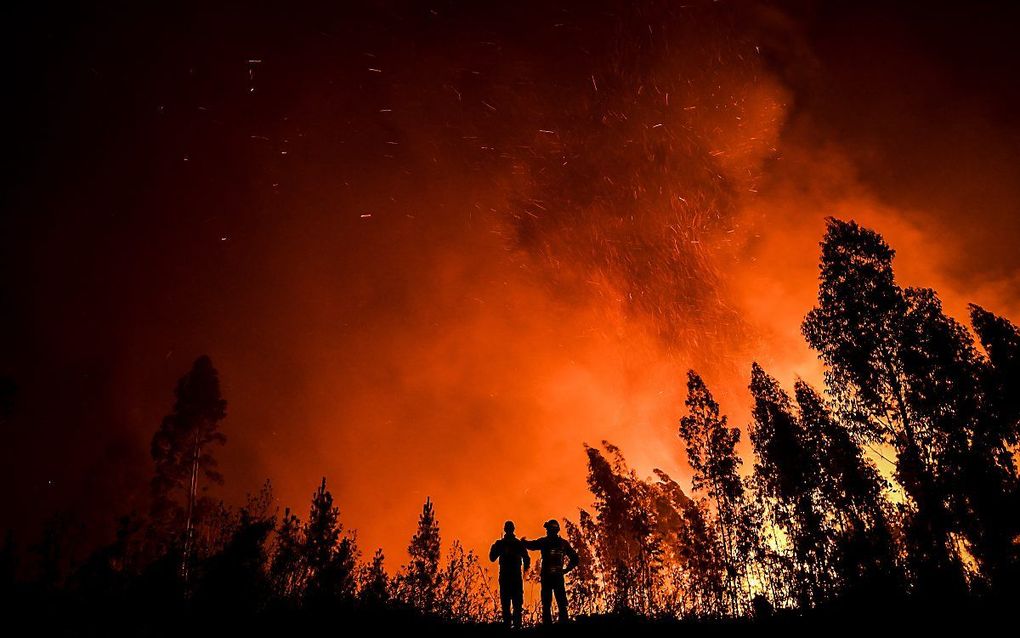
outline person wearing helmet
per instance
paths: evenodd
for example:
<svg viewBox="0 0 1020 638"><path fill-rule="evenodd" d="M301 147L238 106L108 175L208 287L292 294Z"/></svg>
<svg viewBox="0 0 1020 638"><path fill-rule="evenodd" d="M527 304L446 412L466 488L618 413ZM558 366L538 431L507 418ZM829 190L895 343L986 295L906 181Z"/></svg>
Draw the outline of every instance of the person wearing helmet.
<svg viewBox="0 0 1020 638"><path fill-rule="evenodd" d="M521 627L523 600L523 573L530 568L530 557L521 540L516 537L514 522L507 520L504 525L504 536L493 543L490 549L489 556L490 561L499 561L499 588L503 622L514 627Z"/></svg>
<svg viewBox="0 0 1020 638"><path fill-rule="evenodd" d="M552 599L555 595L560 622L568 622L568 602L566 593L564 576L578 565L579 558L576 552L565 539L559 536L560 528L558 521L552 519L543 524L547 536L530 542L525 538L520 539L528 550L539 550L541 554L541 591L543 618L543 624L550 624Z"/></svg>

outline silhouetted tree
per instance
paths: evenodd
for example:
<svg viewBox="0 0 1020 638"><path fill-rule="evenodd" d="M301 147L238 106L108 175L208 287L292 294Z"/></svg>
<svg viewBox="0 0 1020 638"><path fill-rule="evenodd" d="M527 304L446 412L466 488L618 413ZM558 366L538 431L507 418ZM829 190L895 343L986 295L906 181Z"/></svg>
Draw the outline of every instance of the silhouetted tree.
<svg viewBox="0 0 1020 638"><path fill-rule="evenodd" d="M358 552L355 539L350 534L344 534L338 511L324 477L313 496L309 517L304 529L303 561L307 575L304 593L305 603L317 606L351 602L356 594L356 584Z"/></svg>
<svg viewBox="0 0 1020 638"><path fill-rule="evenodd" d="M693 370L688 372L688 394L685 404L689 413L680 421L679 436L684 441L688 461L694 472L692 479L693 489L704 493L715 513L715 525L722 551L720 561L726 574L731 613L740 615L749 597L747 557L757 554L757 533L746 496L744 483L739 473L742 462L735 449L740 437L740 429L727 427L727 418L720 414L719 407L701 378Z"/></svg>
<svg viewBox="0 0 1020 638"><path fill-rule="evenodd" d="M847 426L838 422L819 394L804 381L796 381L795 395L802 429L814 442L818 463L817 489L822 506L826 512L834 534L831 563L840 587L858 598L883 599L900 590L901 582L894 543L886 510L887 504L883 494L886 484L875 467L869 462Z"/></svg>
<svg viewBox="0 0 1020 638"><path fill-rule="evenodd" d="M600 533L596 519L587 511L581 508L578 519L578 529L580 534L584 539L591 556L590 568L596 580L592 590L598 594L591 601L595 613L602 613L608 611L605 587L607 568L601 562L599 547L601 542ZM541 559L539 558L528 576L535 584L540 586ZM536 614L540 613L540 607L536 605Z"/></svg>
<svg viewBox="0 0 1020 638"><path fill-rule="evenodd" d="M567 540L577 553L579 557L579 564L571 573L571 593L569 601L571 616L591 615L600 610L600 601L603 595L599 582L595 552L588 535L584 533L583 528L568 519L564 519L564 527ZM580 515L582 519L587 518L591 526L591 515L581 509Z"/></svg>
<svg viewBox="0 0 1020 638"><path fill-rule="evenodd" d="M269 576L276 595L284 601L297 599L303 592L306 570L304 559L304 540L303 527L299 518L287 508L276 532L275 548L269 568Z"/></svg>
<svg viewBox="0 0 1020 638"><path fill-rule="evenodd" d="M193 533L192 554L193 561L197 561L219 553L230 539L238 524L240 515L236 509L221 499L214 504L210 498L203 506L203 514L196 522Z"/></svg>
<svg viewBox="0 0 1020 638"><path fill-rule="evenodd" d="M419 520L417 529L410 542L408 552L410 559L399 578L398 591L403 602L420 611L427 613L435 612L440 582L439 572L441 555L439 524L435 516L434 506L430 499L426 499Z"/></svg>
<svg viewBox="0 0 1020 638"><path fill-rule="evenodd" d="M446 562L439 574L437 592L436 611L441 618L457 622L478 621L495 618L495 604L487 604L482 592L484 572L474 552L465 550L459 541L453 541Z"/></svg>
<svg viewBox="0 0 1020 638"><path fill-rule="evenodd" d="M1016 529L1010 529L1003 514L1015 504L1010 497L1016 485L1015 467L1004 434L986 396L988 364L979 354L967 329L944 313L939 299L932 289L910 289L904 291L909 304L906 320L904 359L911 373L908 400L916 414L923 415L935 437L935 475L948 499L950 510L955 518L953 528L966 537L970 553L977 559L982 575L989 581L998 580L1009 562Z"/></svg>
<svg viewBox="0 0 1020 638"><path fill-rule="evenodd" d="M991 415L997 420L999 436L1009 445L1016 445L1020 440L1020 329L1010 321L994 314L977 305L971 304L970 311L972 324L989 361L989 386L986 391Z"/></svg>
<svg viewBox="0 0 1020 638"><path fill-rule="evenodd" d="M809 344L828 366L828 381L835 397L845 404L858 405L866 419L867 430L875 439L892 443L897 451L896 478L912 499L913 514L908 519L913 569L919 591L924 595L959 595L964 587L961 563L955 550L953 517L945 484L937 475L938 459L942 456L943 434L938 413L930 410L929 396L921 381L933 371L917 368L923 365L925 347L909 342L923 334L918 320L910 320L911 300L895 282L891 262L895 253L877 233L849 222L830 218L822 247L818 304L807 316L801 328Z"/></svg>
<svg viewBox="0 0 1020 638"><path fill-rule="evenodd" d="M225 437L219 430L219 425L226 414L226 401L221 397L218 375L209 356L200 356L194 363L191 370L179 380L175 393L176 399L172 412L164 418L151 443L151 455L155 463L155 476L152 481L152 520L159 532L159 543L164 547L183 534L182 574L186 576L188 562L192 548L196 518L200 517L199 483L202 478L214 483L222 483L222 476L216 469L216 461L212 454L212 446L225 443Z"/></svg>
<svg viewBox="0 0 1020 638"><path fill-rule="evenodd" d="M602 442L613 461L612 465L597 449L585 446L588 456L588 485L595 498L596 523L599 530L597 551L604 570L606 594L610 608L613 612L632 611L647 612L651 603L658 549L656 540L652 535L652 521L641 490L642 484L627 467L617 447Z"/></svg>
<svg viewBox="0 0 1020 638"><path fill-rule="evenodd" d="M1020 586L1020 550L1015 541L1020 533L1020 484L1014 455L1020 433L1020 332L1014 324L975 305L970 305L972 323L987 356L981 362L983 397L981 417L969 434L972 451L963 479L970 488L965 524L973 543L973 551L992 590L999 595L1008 596Z"/></svg>
<svg viewBox="0 0 1020 638"><path fill-rule="evenodd" d="M390 581L384 567L384 555L382 549L377 549L373 556L372 561L365 567L362 578L362 582L359 593L360 601L365 608L376 611L385 608L390 602Z"/></svg>
<svg viewBox="0 0 1020 638"><path fill-rule="evenodd" d="M120 517L117 522L114 541L98 548L91 553L73 575L73 588L85 593L90 600L97 602L104 597L109 598L122 595L131 581L140 570L143 521L137 516L133 514Z"/></svg>
<svg viewBox="0 0 1020 638"><path fill-rule="evenodd" d="M660 506L657 518L657 528L664 539L663 546L667 554L669 563L680 571L676 579L682 598L680 611L693 615L714 616L723 613L725 585L725 574L721 561L721 547L709 519L710 514L704 505L688 497L677 483L663 471L656 470L659 481L656 487L659 494L671 504L671 511Z"/></svg>
<svg viewBox="0 0 1020 638"><path fill-rule="evenodd" d="M815 439L807 434L794 414L789 397L776 380L768 375L756 362L752 367L750 390L755 403L752 412L754 423L750 436L756 456L755 476L760 493L771 499L772 524L785 531L793 556L793 572L796 596L800 607L806 608L821 601L829 588L829 575L826 560L828 537L823 514L815 504L820 480L819 453Z"/></svg>
<svg viewBox="0 0 1020 638"><path fill-rule="evenodd" d="M224 547L205 561L202 577L197 584L194 596L196 606L207 613L215 613L226 618L246 618L262 610L269 600L273 588L265 570L268 560L266 542L274 526L274 519L261 517L243 507Z"/></svg>

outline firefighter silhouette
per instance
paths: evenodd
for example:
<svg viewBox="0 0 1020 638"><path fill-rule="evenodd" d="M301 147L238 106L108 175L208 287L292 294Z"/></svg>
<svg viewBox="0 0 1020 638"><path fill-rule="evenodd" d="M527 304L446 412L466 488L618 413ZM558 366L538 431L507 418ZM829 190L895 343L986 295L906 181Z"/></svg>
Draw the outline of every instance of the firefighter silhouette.
<svg viewBox="0 0 1020 638"><path fill-rule="evenodd" d="M523 571L527 571L530 566L530 557L522 541L514 535L515 527L513 522L508 520L504 525L504 536L493 543L490 549L489 556L490 561L499 561L499 588L503 622L514 627L521 627L523 599Z"/></svg>
<svg viewBox="0 0 1020 638"><path fill-rule="evenodd" d="M560 527L558 522L554 519L548 521L543 525L546 530L546 537L531 541L522 537L521 541L528 550L539 550L541 554L541 591L543 624L551 624L551 609L553 597L555 597L560 622L568 622L568 601L565 588L565 575L578 565L579 559L577 554L567 541L559 536Z"/></svg>

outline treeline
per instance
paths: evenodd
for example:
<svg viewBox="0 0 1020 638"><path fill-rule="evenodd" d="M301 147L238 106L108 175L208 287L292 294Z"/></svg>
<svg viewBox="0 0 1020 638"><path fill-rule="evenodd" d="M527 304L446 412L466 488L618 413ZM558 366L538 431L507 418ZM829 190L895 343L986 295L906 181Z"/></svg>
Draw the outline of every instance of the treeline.
<svg viewBox="0 0 1020 638"><path fill-rule="evenodd" d="M477 556L455 540L444 554L434 504L427 498L407 549L409 560L390 576L381 548L364 557L355 532L344 527L325 478L314 492L305 519L288 508L279 513L269 480L238 509L209 497L209 487L223 482L214 451L227 441L219 426L226 415L226 402L221 396L218 374L210 358L203 355L177 384L173 411L164 418L152 440L151 453L155 470L151 485L151 508L144 516L134 513L119 519L115 539L79 562L67 554L77 528L66 516L56 516L46 526L42 539L24 552L17 551L9 533L0 554L0 598L32 616L44 627L56 622L58 631L115 633L172 633L170 626L195 635L216 621L262 633L258 619L295 619L313 623L368 618L406 625L422 622L463 623L493 620L497 600Z"/></svg>
<svg viewBox="0 0 1020 638"><path fill-rule="evenodd" d="M754 466L745 470L738 449L742 431L730 425L698 373L688 373L686 408L677 433L693 474L690 494L664 471L643 479L627 466L621 450L608 443L586 449L593 508L564 523L565 534L582 558L569 583L572 615L713 619L902 608L931 609L1009 601L1019 592L1020 482L1014 457L1020 425L1020 330L1005 319L971 305L971 331L945 314L933 290L900 287L892 272L893 251L878 234L855 223L830 219L822 247L818 303L802 323L803 335L825 364L824 390L798 380L790 392L755 363L748 383L754 402L749 432ZM433 502L425 502L404 564L389 576L381 549L364 556L355 533L345 528L324 479L314 492L307 516L276 511L269 483L237 510L208 498L207 487L222 481L213 453L226 440L218 427L227 413L213 362L202 356L177 385L175 406L154 435L151 452L155 468L150 512L122 518L115 540L69 570L61 541L68 529L55 524L33 549L33 565L19 569L10 539L0 555L5 598L95 617L175 619L206 615L233 619L341 614L468 623L495 621L497 597L478 557L455 542L443 553ZM884 458L894 470L881 473L875 460Z"/></svg>
<svg viewBox="0 0 1020 638"><path fill-rule="evenodd" d="M802 333L826 366L824 393L799 380L790 393L757 364L752 365L749 387L754 402L749 435L754 469L746 477L737 450L741 430L729 426L703 380L693 370L688 374L686 408L678 433L693 473L693 499L665 472L645 481L628 469L617 447L590 448L588 481L595 498L594 509L567 526L571 539L587 557L573 588L577 613L632 612L650 616L761 616L782 610L855 609L871 614L896 607L946 611L977 603L987 608L1015 599L1020 573L1020 480L1014 458L1020 423L1020 332L1014 324L975 305L970 306L973 332L945 314L934 290L898 286L891 267L894 253L879 234L854 223L830 218L822 246L818 303L803 322ZM874 460L885 458L893 472L880 473Z"/></svg>

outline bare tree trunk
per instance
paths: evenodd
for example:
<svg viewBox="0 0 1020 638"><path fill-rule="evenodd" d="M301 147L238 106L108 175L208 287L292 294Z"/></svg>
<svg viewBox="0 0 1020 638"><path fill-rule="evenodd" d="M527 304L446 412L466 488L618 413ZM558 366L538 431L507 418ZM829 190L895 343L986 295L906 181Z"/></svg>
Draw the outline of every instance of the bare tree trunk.
<svg viewBox="0 0 1020 638"><path fill-rule="evenodd" d="M737 587L734 562L729 541L729 520L724 521L722 515L722 501L715 477L713 475L709 477L716 505L716 519L723 545L724 561L724 566L728 583L729 595L731 602L731 613L735 616L740 616L740 607L736 591Z"/></svg>
<svg viewBox="0 0 1020 638"><path fill-rule="evenodd" d="M197 493L198 472L201 447L197 439L197 434L193 453L191 473L185 534L185 544L181 560L181 575L186 584L189 577L189 569L190 555L193 548L194 538L194 515Z"/></svg>

